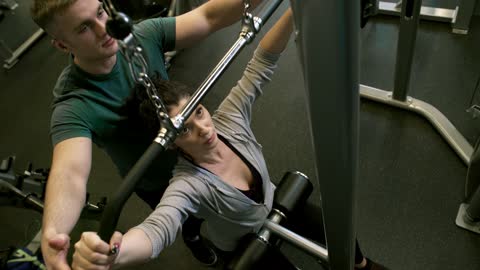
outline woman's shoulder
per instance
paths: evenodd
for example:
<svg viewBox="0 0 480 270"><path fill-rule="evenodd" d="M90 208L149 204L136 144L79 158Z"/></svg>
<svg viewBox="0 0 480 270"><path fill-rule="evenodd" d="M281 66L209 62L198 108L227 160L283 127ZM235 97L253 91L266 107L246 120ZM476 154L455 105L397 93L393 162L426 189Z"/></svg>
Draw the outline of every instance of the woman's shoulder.
<svg viewBox="0 0 480 270"><path fill-rule="evenodd" d="M174 168L173 172L173 176L171 180L170 179L170 184L177 182L183 182L188 183L192 185L197 185L206 182L202 180L208 177L205 174L202 169L197 166L190 161L183 157L179 156L177 163Z"/></svg>

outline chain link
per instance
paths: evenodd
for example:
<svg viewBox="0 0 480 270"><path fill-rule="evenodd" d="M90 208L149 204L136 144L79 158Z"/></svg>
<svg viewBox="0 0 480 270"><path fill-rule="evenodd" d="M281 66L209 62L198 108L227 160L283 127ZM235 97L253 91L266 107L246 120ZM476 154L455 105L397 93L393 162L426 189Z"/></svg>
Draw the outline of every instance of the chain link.
<svg viewBox="0 0 480 270"><path fill-rule="evenodd" d="M134 41L134 45L127 46L124 42L120 47L122 52L126 59L128 63L131 74L134 79L136 83L142 84L145 88L148 96L150 100L154 106L159 120L163 120L168 117L168 114L162 100L158 95L158 92L154 84L151 79L148 75L148 66L146 61L143 55L143 51L141 47L136 45ZM133 35L131 38L133 39Z"/></svg>
<svg viewBox="0 0 480 270"><path fill-rule="evenodd" d="M249 11L251 6L250 0L245 0L243 1L244 5L243 17L245 18L249 16L249 13L251 17L251 15Z"/></svg>
<svg viewBox="0 0 480 270"><path fill-rule="evenodd" d="M160 121L169 118L166 108L158 94L158 92L152 81L148 75L148 65L143 55L143 51L141 47L136 44L134 36L131 33L125 40L119 43L121 52L125 57L128 63L131 74L136 83L140 83L144 86L151 101L155 108ZM250 0L243 0L244 7L243 14L243 24L253 27L253 16L250 12L251 4ZM109 0L106 4L111 4Z"/></svg>
<svg viewBox="0 0 480 270"><path fill-rule="evenodd" d="M128 63L131 74L136 83L142 84L145 88L149 97L156 110L157 115L161 121L169 118L166 108L158 94L158 92L152 81L148 75L148 66L143 54L142 48L136 44L134 36L130 34L130 36L126 38L124 42L120 42L120 48ZM243 16L243 24L246 25L251 26L251 29L254 29L253 24L253 16L250 12L251 4L250 0L243 0L244 5Z"/></svg>
<svg viewBox="0 0 480 270"><path fill-rule="evenodd" d="M253 16L250 12L251 4L250 0L244 0L243 3L244 3L243 20L243 24L246 25L252 25L253 20Z"/></svg>

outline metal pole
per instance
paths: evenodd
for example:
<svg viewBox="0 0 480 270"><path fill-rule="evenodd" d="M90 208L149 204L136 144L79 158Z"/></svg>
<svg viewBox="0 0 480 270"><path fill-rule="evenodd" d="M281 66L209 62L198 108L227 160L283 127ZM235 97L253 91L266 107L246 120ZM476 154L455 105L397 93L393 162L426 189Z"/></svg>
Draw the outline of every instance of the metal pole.
<svg viewBox="0 0 480 270"><path fill-rule="evenodd" d="M230 49L224 56L191 97L188 102L182 110L174 119L173 123L177 128L180 126L180 122L182 123L190 116L193 111L198 105L203 98L208 92L212 87L213 85L221 75L232 62L247 42L247 40L243 37L239 37L232 47Z"/></svg>
<svg viewBox="0 0 480 270"><path fill-rule="evenodd" d="M393 99L402 101L406 101L409 84L412 62L414 53L417 30L420 16L421 0L404 0L402 3L402 11L400 17L399 36L397 44L397 51L395 71L394 89L393 94Z"/></svg>
<svg viewBox="0 0 480 270"><path fill-rule="evenodd" d="M449 9L436 7L422 6L420 12L420 19L442 22L446 22L451 23L455 22L458 6L454 9ZM397 16L401 14L401 9L403 4L399 4L394 2L379 1L378 8L379 14L392 15Z"/></svg>
<svg viewBox="0 0 480 270"><path fill-rule="evenodd" d="M360 1L332 0L328 1L308 0L292 0L295 22L298 33L297 42L303 68L312 132L313 143L316 160L316 171L320 187L330 267L334 270L353 270L354 247L356 234L355 219L355 189L358 167L358 121L359 99L359 59Z"/></svg>
<svg viewBox="0 0 480 270"><path fill-rule="evenodd" d="M257 32L261 29L263 23L267 21L283 0L271 0L266 5L259 13L259 15L253 19L256 22L255 29L248 29L250 33L241 33L238 39L203 82L202 83L192 96L188 102L178 115L174 117L173 122L176 128L179 128L183 123L188 118L204 97L213 86L221 75L232 62L244 46L252 40Z"/></svg>
<svg viewBox="0 0 480 270"><path fill-rule="evenodd" d="M476 4L477 0L460 0L457 8L457 12L455 21L453 23L453 27L452 32L458 34L467 34L472 16L475 9Z"/></svg>
<svg viewBox="0 0 480 270"><path fill-rule="evenodd" d="M133 192L136 185L150 165L160 153L167 149L158 142L153 142L128 173L118 189L116 191L112 199L106 206L101 220L98 234L102 240L108 243L115 230L119 217L124 205Z"/></svg>
<svg viewBox="0 0 480 270"><path fill-rule="evenodd" d="M41 200L30 194L27 194L13 185L5 181L0 179L0 188L4 187L8 190L13 192L16 195L23 199L23 201L31 206L36 210L43 212L44 206L43 202Z"/></svg>
<svg viewBox="0 0 480 270"><path fill-rule="evenodd" d="M12 54L10 58L4 60L4 65L2 66L6 69L9 69L13 67L18 61L20 56L29 48L40 38L42 37L45 32L41 29L39 29L23 43L14 51L13 50Z"/></svg>
<svg viewBox="0 0 480 270"><path fill-rule="evenodd" d="M264 224L264 228L268 229L272 233L293 244L305 251L319 258L324 262L328 263L328 251L323 247L289 230L274 222L267 220Z"/></svg>

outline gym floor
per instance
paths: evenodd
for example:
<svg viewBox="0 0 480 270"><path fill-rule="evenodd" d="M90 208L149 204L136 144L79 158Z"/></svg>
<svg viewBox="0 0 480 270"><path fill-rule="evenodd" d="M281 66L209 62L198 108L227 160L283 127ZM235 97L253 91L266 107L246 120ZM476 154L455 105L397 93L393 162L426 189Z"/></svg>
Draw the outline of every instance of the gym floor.
<svg viewBox="0 0 480 270"><path fill-rule="evenodd" d="M360 138L359 173L357 189L357 229L359 242L366 255L394 269L480 269L480 236L459 228L454 223L458 208L464 199L464 187L467 168L455 153L426 120L414 114L368 101L362 99L360 109ZM21 59L12 69L0 72L0 158L16 155L16 168L19 173L30 160L36 169L50 167L52 148L49 137L49 127L51 92L57 77L69 60L68 56L54 50L47 37L43 37ZM449 24L421 20L418 32L410 85L409 95L434 105L450 120L472 145L480 134L480 121L467 114L480 72L480 17L473 17L468 35L453 35ZM254 109L253 128L259 141L262 145L272 178L277 182L287 170L299 170L310 176L316 188L310 199L319 204L319 183L315 177L313 156L306 114L303 80L295 46L293 39L280 61L278 71ZM378 16L371 19L361 33L360 83L389 91L393 88L394 70L398 29L398 17ZM174 60L170 72L171 78L197 87L234 42L240 27L236 24L213 35L193 48L182 51ZM26 245L40 228L41 215L33 211L2 204L0 208L0 249L13 245L20 247ZM108 157L100 149L94 148L93 165L88 189L93 202L114 193L120 179ZM212 111L240 77L245 66L262 35L241 53L217 83L204 102ZM195 269L202 268L191 255L180 239L163 252L159 258L136 269ZM1 39L8 39L14 47L36 30L32 23L23 23L28 17L28 5L22 2L14 14L8 13L0 25ZM120 218L118 229L124 231L142 221L150 210L134 195L128 201ZM285 253L303 269L320 269L316 260L285 244ZM81 230L96 230L99 222L85 219L80 221L72 236L75 242ZM23 18L21 23L16 23L9 16ZM273 24L271 19L262 33ZM279 18L279 10L272 19Z"/></svg>

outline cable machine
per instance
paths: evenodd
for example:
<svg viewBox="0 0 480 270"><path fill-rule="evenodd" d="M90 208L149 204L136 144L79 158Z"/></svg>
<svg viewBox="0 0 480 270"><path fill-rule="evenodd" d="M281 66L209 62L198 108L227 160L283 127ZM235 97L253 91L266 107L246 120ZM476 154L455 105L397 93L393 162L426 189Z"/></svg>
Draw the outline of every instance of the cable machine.
<svg viewBox="0 0 480 270"><path fill-rule="evenodd" d="M315 255L329 265L331 269L345 270L353 268L354 243L356 234L355 227L355 184L357 179L359 86L358 70L359 60L360 1L351 1L339 0L324 2L312 0L292 1L291 4L293 9L297 33L298 49L303 68L313 139L317 162L316 171L321 187L323 211L328 250L278 225L279 213L272 213L261 231L266 234L273 233ZM131 21L125 14L118 12L109 0L106 0L105 8L112 18L107 24L107 30L111 36L119 40L120 47L130 64L132 74L136 81L144 85L152 99L161 122L161 130L151 145L126 176L120 187L105 209L100 226L99 235L103 240L108 241L113 233L123 206L133 191L135 185L156 155L167 148L175 139L184 122L211 88L215 82L245 45L249 43L280 4L282 0L270 0L256 17L249 12L249 1L245 1L244 17L241 32L238 39L200 86L177 116L170 118L161 99L156 95L156 91L147 74L147 65L131 31ZM303 175L294 173L295 183L306 183ZM328 36L328 39L320 39L319 36ZM308 183L300 185L308 188Z"/></svg>

